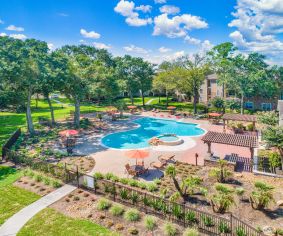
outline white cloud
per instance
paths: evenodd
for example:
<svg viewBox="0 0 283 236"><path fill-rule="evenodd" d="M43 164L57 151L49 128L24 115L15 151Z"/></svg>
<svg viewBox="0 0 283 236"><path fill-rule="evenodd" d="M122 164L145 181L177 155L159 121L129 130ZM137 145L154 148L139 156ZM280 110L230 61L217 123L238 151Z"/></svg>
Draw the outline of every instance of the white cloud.
<svg viewBox="0 0 283 236"><path fill-rule="evenodd" d="M168 48L161 46L163 47L161 47L158 49L160 53L166 53L172 50L173 49Z"/></svg>
<svg viewBox="0 0 283 236"><path fill-rule="evenodd" d="M27 38L26 35L22 34L10 34L9 36L15 39L18 39L23 40Z"/></svg>
<svg viewBox="0 0 283 236"><path fill-rule="evenodd" d="M161 13L172 14L176 14L180 12L180 8L172 5L165 5L159 8L159 9Z"/></svg>
<svg viewBox="0 0 283 236"><path fill-rule="evenodd" d="M143 49L145 48L138 47L132 44L128 46L125 46L124 49L125 51L139 54L145 54L149 53L149 50Z"/></svg>
<svg viewBox="0 0 283 236"><path fill-rule="evenodd" d="M103 43L94 42L93 44L96 48L101 49L109 49L112 47L109 45L107 45Z"/></svg>
<svg viewBox="0 0 283 236"><path fill-rule="evenodd" d="M185 37L185 41L191 44L197 45L201 43L201 40L191 37L188 35Z"/></svg>
<svg viewBox="0 0 283 236"><path fill-rule="evenodd" d="M0 33L0 37L3 37L8 35L5 33Z"/></svg>
<svg viewBox="0 0 283 236"><path fill-rule="evenodd" d="M183 37L187 36L188 31L194 29L203 29L208 27L208 24L198 16L194 16L189 14L185 14L172 17L173 18L168 18L168 14L164 13L154 18L154 30L153 35L164 35L170 38L174 38Z"/></svg>
<svg viewBox="0 0 283 236"><path fill-rule="evenodd" d="M8 25L10 26L6 27L6 30L13 31L21 32L25 30L24 29L23 27L17 27L14 25Z"/></svg>
<svg viewBox="0 0 283 236"><path fill-rule="evenodd" d="M54 48L54 44L52 43L48 43L47 45L50 50L53 50Z"/></svg>
<svg viewBox="0 0 283 236"><path fill-rule="evenodd" d="M132 1L120 0L114 9L114 11L120 14L125 17L126 17L126 23L131 26L137 26L135 27L144 26L152 23L152 19L150 18L140 18L140 17L139 13L134 10L139 10L144 12L146 9L148 12L148 8L151 6L146 6L142 5L137 7L135 7L135 3Z"/></svg>
<svg viewBox="0 0 283 236"><path fill-rule="evenodd" d="M276 35L283 33L283 0L238 0L235 8L237 10L231 14L235 17L229 24L229 26L237 29L229 35L233 40L235 45L242 51L249 52L258 52L278 59L273 59L281 62L283 58L282 54L283 52L283 42L278 39Z"/></svg>
<svg viewBox="0 0 283 236"><path fill-rule="evenodd" d="M86 38L98 39L102 36L100 34L94 31L87 32L85 29L81 29L80 32L81 35Z"/></svg>
<svg viewBox="0 0 283 236"><path fill-rule="evenodd" d="M164 4L168 1L166 0L155 0L153 1L157 4Z"/></svg>
<svg viewBox="0 0 283 236"><path fill-rule="evenodd" d="M86 43L86 41L82 39L78 41L82 44Z"/></svg>
<svg viewBox="0 0 283 236"><path fill-rule="evenodd" d="M0 24L4 24L4 21L0 19Z"/></svg>
<svg viewBox="0 0 283 236"><path fill-rule="evenodd" d="M144 13L151 12L152 8L152 6L148 5L141 5L137 7L134 8L137 10L144 12Z"/></svg>
<svg viewBox="0 0 283 236"><path fill-rule="evenodd" d="M205 53L211 50L214 46L209 40L205 40L201 43L201 46L200 53L203 53L201 52Z"/></svg>

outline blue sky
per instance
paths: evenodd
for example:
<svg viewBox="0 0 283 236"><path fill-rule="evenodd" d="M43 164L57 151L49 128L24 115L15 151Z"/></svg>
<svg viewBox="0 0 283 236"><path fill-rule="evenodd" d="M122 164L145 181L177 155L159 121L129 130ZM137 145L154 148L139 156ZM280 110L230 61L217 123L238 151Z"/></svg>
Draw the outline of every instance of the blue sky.
<svg viewBox="0 0 283 236"><path fill-rule="evenodd" d="M140 0L106 0L102 1L96 0L46 0L42 1L36 0L2 0L0 11L0 35L7 35L18 38L34 38L46 41L53 49L66 44L77 44L82 43L91 44L97 47L106 48L115 55L129 54L143 57L154 62L175 58L182 55L207 50L213 46L226 41L231 41L243 52L259 52L267 55L269 63L280 63L283 59L281 55L283 51L283 0L277 0Z"/></svg>

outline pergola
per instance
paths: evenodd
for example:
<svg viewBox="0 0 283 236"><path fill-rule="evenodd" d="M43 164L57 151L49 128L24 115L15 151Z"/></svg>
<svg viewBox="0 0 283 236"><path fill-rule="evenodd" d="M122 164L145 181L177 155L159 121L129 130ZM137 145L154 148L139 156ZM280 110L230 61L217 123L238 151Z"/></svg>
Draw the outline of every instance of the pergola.
<svg viewBox="0 0 283 236"><path fill-rule="evenodd" d="M252 122L252 123L255 130L255 125L257 121L257 117L254 115L238 114L226 114L228 113L224 114L222 118L223 119L224 127L224 131L226 126L226 122L227 120L227 125L229 121L239 121L248 122Z"/></svg>
<svg viewBox="0 0 283 236"><path fill-rule="evenodd" d="M254 148L258 147L258 140L256 136L233 134L222 133L218 132L209 131L202 137L202 141L208 145L208 153L212 154L211 153L211 144L214 143L230 145L236 146L245 147L249 148L251 153L251 158L253 158L254 152Z"/></svg>

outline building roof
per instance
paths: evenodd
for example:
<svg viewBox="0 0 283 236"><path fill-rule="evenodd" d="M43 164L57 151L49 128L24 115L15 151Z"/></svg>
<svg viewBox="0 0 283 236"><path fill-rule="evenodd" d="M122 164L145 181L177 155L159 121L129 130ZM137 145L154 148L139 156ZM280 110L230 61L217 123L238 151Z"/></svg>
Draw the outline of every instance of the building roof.
<svg viewBox="0 0 283 236"><path fill-rule="evenodd" d="M207 75L206 78L208 80L218 80L218 78L217 74L209 74L211 75Z"/></svg>
<svg viewBox="0 0 283 236"><path fill-rule="evenodd" d="M257 117L254 115L250 115L234 114L227 114L227 113L223 115L223 120L227 120L240 121L252 122L256 122L257 121Z"/></svg>
<svg viewBox="0 0 283 236"><path fill-rule="evenodd" d="M243 135L235 134L220 133L218 132L209 131L202 137L202 141L203 141L206 143L216 143L230 145L237 146L254 148L258 147L258 141L256 136Z"/></svg>

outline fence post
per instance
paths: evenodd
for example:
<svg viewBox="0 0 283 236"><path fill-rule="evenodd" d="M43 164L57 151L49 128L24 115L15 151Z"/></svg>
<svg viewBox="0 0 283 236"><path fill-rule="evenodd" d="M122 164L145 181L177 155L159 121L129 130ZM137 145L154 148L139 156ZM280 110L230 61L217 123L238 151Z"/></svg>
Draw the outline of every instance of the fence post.
<svg viewBox="0 0 283 236"><path fill-rule="evenodd" d="M186 227L186 213L185 215L186 211L186 206L187 205L183 204L183 222L184 220L183 224L184 222L184 227Z"/></svg>
<svg viewBox="0 0 283 236"><path fill-rule="evenodd" d="M76 164L76 170L77 184L78 189L79 187L79 175L78 166Z"/></svg>
<svg viewBox="0 0 283 236"><path fill-rule="evenodd" d="M233 230L233 217L231 216L233 216L231 212L230 214L230 224L231 230L231 234L232 236L234 231Z"/></svg>
<svg viewBox="0 0 283 236"><path fill-rule="evenodd" d="M147 208L145 202L145 200L147 197L146 193L144 193L144 198L143 202L144 204L144 208L147 215Z"/></svg>

